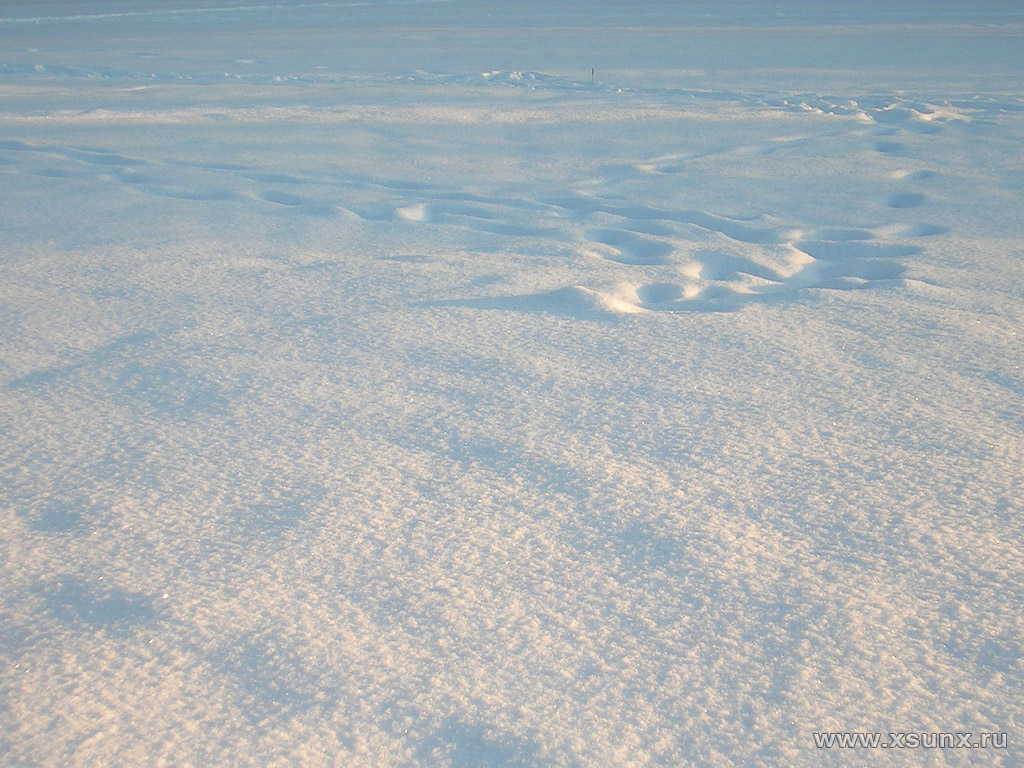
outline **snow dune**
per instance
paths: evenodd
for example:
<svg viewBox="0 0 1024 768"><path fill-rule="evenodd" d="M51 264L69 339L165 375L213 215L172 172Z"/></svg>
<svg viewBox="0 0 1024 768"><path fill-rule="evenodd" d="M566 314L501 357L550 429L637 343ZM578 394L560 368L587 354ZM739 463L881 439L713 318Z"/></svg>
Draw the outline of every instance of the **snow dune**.
<svg viewBox="0 0 1024 768"><path fill-rule="evenodd" d="M0 320L0 660L0 765L704 766L1021 765L1024 383L1021 373L1024 17L1014 4L744 3L557 4L543 9L495 2L239 3L163 0L146 4L9 2L0 13ZM1007 749L816 749L815 732L1009 734Z"/></svg>

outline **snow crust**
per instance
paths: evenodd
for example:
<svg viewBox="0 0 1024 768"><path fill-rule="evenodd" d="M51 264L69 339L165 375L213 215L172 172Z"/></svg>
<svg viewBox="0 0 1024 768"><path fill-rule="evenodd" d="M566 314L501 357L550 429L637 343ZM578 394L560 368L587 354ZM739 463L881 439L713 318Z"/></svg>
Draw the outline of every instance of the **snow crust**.
<svg viewBox="0 0 1024 768"><path fill-rule="evenodd" d="M690 766L1021 765L1024 736L1024 547L1020 503L1024 472L1024 205L1024 17L1018 3L708 3L318 2L15 2L0 9L0 190L0 765ZM1008 749L815 749L814 732L1007 732Z"/></svg>

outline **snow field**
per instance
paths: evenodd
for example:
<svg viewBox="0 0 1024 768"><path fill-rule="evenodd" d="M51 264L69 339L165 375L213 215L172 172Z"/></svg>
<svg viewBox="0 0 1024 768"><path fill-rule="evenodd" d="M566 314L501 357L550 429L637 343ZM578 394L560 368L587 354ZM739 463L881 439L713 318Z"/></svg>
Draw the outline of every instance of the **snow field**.
<svg viewBox="0 0 1024 768"><path fill-rule="evenodd" d="M104 2L85 9L11 10L0 26L11 52L0 70L4 245L0 245L1 496L0 763L7 765L906 765L1018 765L1021 715L1021 311L1020 26L999 16L982 28L965 13L905 27L799 16L795 27L686 17L688 52L676 52L681 10L656 5L632 28L607 7L568 37L569 6L507 22L523 9L459 3L158 8L141 17ZM1007 751L814 750L813 731L1008 731ZM603 42L595 83L573 56Z"/></svg>

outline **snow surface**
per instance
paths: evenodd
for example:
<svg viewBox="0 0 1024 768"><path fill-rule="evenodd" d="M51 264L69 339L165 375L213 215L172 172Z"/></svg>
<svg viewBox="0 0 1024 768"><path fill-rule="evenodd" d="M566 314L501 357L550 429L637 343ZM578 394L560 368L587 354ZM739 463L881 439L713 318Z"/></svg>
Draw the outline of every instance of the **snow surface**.
<svg viewBox="0 0 1024 768"><path fill-rule="evenodd" d="M0 765L641 766L1024 765L1024 539L1020 520L1024 457L1024 151L1024 13L1018 2L553 3L188 0L14 0L0 6L0 584ZM821 731L1008 733L1007 750L818 750L811 737Z"/></svg>

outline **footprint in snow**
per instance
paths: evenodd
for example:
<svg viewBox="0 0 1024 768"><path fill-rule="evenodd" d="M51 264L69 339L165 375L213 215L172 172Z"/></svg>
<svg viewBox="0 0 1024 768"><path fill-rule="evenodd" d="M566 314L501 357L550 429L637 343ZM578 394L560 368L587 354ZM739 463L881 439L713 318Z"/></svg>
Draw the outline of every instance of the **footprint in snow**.
<svg viewBox="0 0 1024 768"><path fill-rule="evenodd" d="M914 208L924 203L927 199L926 195L922 193L913 191L900 191L885 196L879 201L882 205L889 208L898 209Z"/></svg>
<svg viewBox="0 0 1024 768"><path fill-rule="evenodd" d="M631 265L658 265L666 263L666 259L673 249L670 245L661 241L629 231L620 229L593 229L585 232L585 236L593 245L592 254L619 263Z"/></svg>

